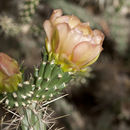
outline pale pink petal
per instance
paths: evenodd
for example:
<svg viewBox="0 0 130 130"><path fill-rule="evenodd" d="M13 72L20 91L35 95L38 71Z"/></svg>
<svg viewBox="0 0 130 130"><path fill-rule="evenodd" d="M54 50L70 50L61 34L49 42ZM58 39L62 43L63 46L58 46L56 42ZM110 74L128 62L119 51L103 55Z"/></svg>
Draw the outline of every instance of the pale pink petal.
<svg viewBox="0 0 130 130"><path fill-rule="evenodd" d="M102 44L104 39L104 35L101 31L97 30L94 30L93 33L92 43L95 44Z"/></svg>
<svg viewBox="0 0 130 130"><path fill-rule="evenodd" d="M72 15L73 16L69 16L69 25L72 29L73 28L79 24L80 24L80 21L76 16Z"/></svg>
<svg viewBox="0 0 130 130"><path fill-rule="evenodd" d="M85 42L83 41L90 42L91 42L92 38L92 36L91 35L85 36L83 34L79 42Z"/></svg>
<svg viewBox="0 0 130 130"><path fill-rule="evenodd" d="M57 9L55 10L54 10L50 18L51 22L53 23L56 19L57 18L61 16L62 14L62 10L61 9Z"/></svg>
<svg viewBox="0 0 130 130"><path fill-rule="evenodd" d="M92 31L89 25L87 24L89 23L81 23L79 24L75 27L75 28L82 32L83 34L83 35L87 36L93 33L92 32Z"/></svg>
<svg viewBox="0 0 130 130"><path fill-rule="evenodd" d="M88 63L97 56L99 55L102 50L102 47L99 45L95 45L88 42L82 42L80 43L73 48L72 57L72 61L76 64L80 66Z"/></svg>
<svg viewBox="0 0 130 130"><path fill-rule="evenodd" d="M78 32L74 30L70 30L67 35L64 41L62 41L64 42L60 44L64 44L62 46L62 52L68 54L66 55L70 55L71 54L73 49L79 42L82 37L82 33L80 32Z"/></svg>
<svg viewBox="0 0 130 130"><path fill-rule="evenodd" d="M56 24L61 23L67 23L70 27L71 29L78 25L80 22L80 21L77 17L72 15L73 16L69 16L65 15L66 16L63 16L56 18L54 23Z"/></svg>
<svg viewBox="0 0 130 130"><path fill-rule="evenodd" d="M91 29L88 25L88 23L84 23L82 24L81 24L79 28L82 28L82 31L77 28L78 25L74 28L69 31L64 41L63 43L62 41L63 46L62 44L63 50L62 48L63 53L67 53L69 55L71 54L74 47L81 42L90 42L91 44L92 39L94 42L92 35L93 34ZM86 31L87 35L82 34L85 32L83 31ZM85 28L86 26L86 28L87 29L83 30L83 27Z"/></svg>
<svg viewBox="0 0 130 130"><path fill-rule="evenodd" d="M48 39L50 43L52 35L53 31L52 25L50 21L48 20L46 20L43 25L45 31Z"/></svg>
<svg viewBox="0 0 130 130"><path fill-rule="evenodd" d="M58 17L55 21L54 24L67 23L69 22L69 16L60 16L62 17Z"/></svg>
<svg viewBox="0 0 130 130"><path fill-rule="evenodd" d="M19 68L17 62L13 59L7 55L3 53L0 53L0 71L1 71L8 76L11 76L17 73L19 73Z"/></svg>
<svg viewBox="0 0 130 130"><path fill-rule="evenodd" d="M56 52L60 53L61 52L63 48L64 42L65 41L70 30L69 26L67 25L69 24L63 23L62 24L58 24L57 27L56 25L59 37L59 41L58 46Z"/></svg>
<svg viewBox="0 0 130 130"><path fill-rule="evenodd" d="M62 49L65 54L66 52L69 56L71 54L74 47L81 42L88 42L92 40L92 36L91 35L85 36L84 37L83 33L78 30L74 28L75 29L70 30L69 33L68 33L66 38L62 44L63 44L63 48L65 49Z"/></svg>

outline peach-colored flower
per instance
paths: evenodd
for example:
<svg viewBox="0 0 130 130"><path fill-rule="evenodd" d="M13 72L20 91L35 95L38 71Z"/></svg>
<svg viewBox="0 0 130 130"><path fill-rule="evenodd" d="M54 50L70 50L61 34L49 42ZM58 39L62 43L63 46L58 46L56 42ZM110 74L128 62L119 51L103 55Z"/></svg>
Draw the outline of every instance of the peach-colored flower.
<svg viewBox="0 0 130 130"><path fill-rule="evenodd" d="M19 67L17 62L13 59L7 55L3 53L0 52L0 93L5 91L8 92L16 91L18 86L18 83L21 82L21 77L22 79L21 75L22 77L20 70L19 72Z"/></svg>
<svg viewBox="0 0 130 130"><path fill-rule="evenodd" d="M92 30L89 25L89 23L83 23L75 16L70 16L68 15L62 16L62 10L60 9L56 9L58 10L54 10L49 20L46 20L43 25L47 36L46 40L46 44L47 50L51 58L51 59L55 59L56 64L60 64L64 71L78 71L83 70L87 66L95 62L102 50L102 44L104 39L104 35L101 31L97 30Z"/></svg>

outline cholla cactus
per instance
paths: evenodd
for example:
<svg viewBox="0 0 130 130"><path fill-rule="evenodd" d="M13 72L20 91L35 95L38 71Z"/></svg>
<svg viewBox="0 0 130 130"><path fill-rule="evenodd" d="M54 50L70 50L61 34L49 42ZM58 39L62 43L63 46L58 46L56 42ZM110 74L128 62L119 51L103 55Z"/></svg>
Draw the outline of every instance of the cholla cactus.
<svg viewBox="0 0 130 130"><path fill-rule="evenodd" d="M16 36L20 31L20 25L16 24L13 19L5 15L1 15L0 18L0 24L1 30L0 28L0 33L3 32L7 35L5 36Z"/></svg>
<svg viewBox="0 0 130 130"><path fill-rule="evenodd" d="M24 3L23 8L21 12L21 17L22 21L27 23L31 22L32 18L32 17L35 13L36 9L39 4L39 0L24 0Z"/></svg>
<svg viewBox="0 0 130 130"><path fill-rule="evenodd" d="M31 77L29 81L24 81L19 84L19 80L10 80L9 85L13 85L15 92L11 93L13 90L11 89L5 91L10 93L4 93L5 99L3 96L5 103L8 108L12 108L16 107L21 117L22 117L21 122L21 129L25 130L30 129L38 130L42 130L46 127L40 127L44 125L44 123L38 120L42 120L42 112L39 113L39 108L36 107L39 102L46 102L50 100L55 96L59 95L61 91L65 88L66 84L72 79L72 72L74 72L86 70L86 67L95 62L102 50L102 45L104 37L103 33L98 30L92 31L88 23L81 23L79 19L75 16L61 16L63 12L59 9L53 12L49 20L44 21L44 28L47 35L46 44L47 54L44 50L44 56L41 63L39 68L35 68L35 74ZM1 53L0 62L0 86L4 91L5 82L3 76L4 75L8 77L12 76L12 75L16 74L15 79L22 75L19 71L17 63L5 54ZM18 89L16 89L17 87L18 85Z"/></svg>

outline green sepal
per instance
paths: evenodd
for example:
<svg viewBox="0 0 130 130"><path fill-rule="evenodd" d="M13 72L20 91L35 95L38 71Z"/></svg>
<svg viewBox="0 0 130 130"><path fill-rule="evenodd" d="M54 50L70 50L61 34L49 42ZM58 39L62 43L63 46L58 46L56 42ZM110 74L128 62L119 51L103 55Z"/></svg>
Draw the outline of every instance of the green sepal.
<svg viewBox="0 0 130 130"><path fill-rule="evenodd" d="M22 80L22 73L15 74L9 77L5 77L7 76L1 72L0 73L0 93L5 92L10 92L17 91L18 87L18 85Z"/></svg>

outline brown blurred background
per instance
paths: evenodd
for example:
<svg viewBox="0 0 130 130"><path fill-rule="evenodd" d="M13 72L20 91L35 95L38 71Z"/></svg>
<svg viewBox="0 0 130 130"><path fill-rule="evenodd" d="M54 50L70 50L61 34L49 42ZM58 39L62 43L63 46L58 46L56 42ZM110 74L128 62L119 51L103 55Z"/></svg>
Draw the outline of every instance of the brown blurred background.
<svg viewBox="0 0 130 130"><path fill-rule="evenodd" d="M20 64L24 63L23 64L26 68L25 74L27 79L29 76L29 74L33 72L34 65L38 65L40 62L40 56L42 48L44 44L44 40L45 34L42 25L44 20L49 17L53 9L58 8L63 9L64 14L73 14L79 17L83 21L88 21L93 29L97 28L103 31L105 35L105 40L103 46L104 50L101 55L97 62L90 68L88 72L76 77L77 78L70 82L68 86L64 92L69 94L68 96L62 99L55 102L51 106L55 112L55 117L67 116L56 120L56 128L62 128L65 130L130 130L130 1L128 0L40 0L0 0L0 52L4 52L18 60Z"/></svg>

